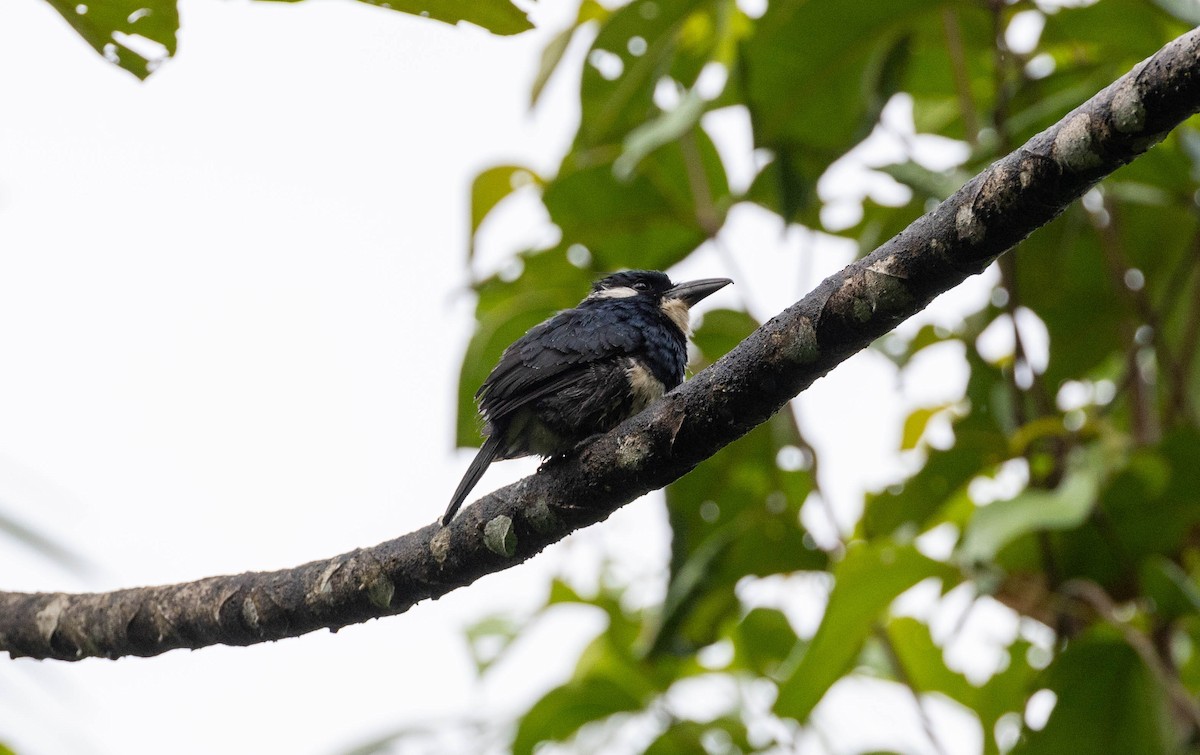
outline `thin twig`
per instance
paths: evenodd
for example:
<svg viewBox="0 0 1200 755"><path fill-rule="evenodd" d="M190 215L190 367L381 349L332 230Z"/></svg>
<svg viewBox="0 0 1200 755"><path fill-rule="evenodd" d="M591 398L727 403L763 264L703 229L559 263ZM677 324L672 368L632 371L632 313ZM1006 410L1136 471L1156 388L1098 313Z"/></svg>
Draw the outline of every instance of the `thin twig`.
<svg viewBox="0 0 1200 755"><path fill-rule="evenodd" d="M921 692L915 684L910 674L904 665L884 627L875 626L874 634L881 644L898 680L910 693L914 702L922 728L934 751L940 755L948 755L936 735L932 721L925 707Z"/></svg>
<svg viewBox="0 0 1200 755"><path fill-rule="evenodd" d="M1191 300L1191 309L1186 314L1184 333L1180 343L1180 351L1177 357L1180 370L1175 374L1171 390L1171 405L1190 406L1188 390L1195 364L1197 351L1200 346L1200 279L1198 279ZM1185 281L1195 277L1194 272L1200 268L1200 263L1195 265L1180 277ZM1193 264L1200 260L1200 252L1192 258ZM1195 410L1193 406L1192 418L1195 423Z"/></svg>
<svg viewBox="0 0 1200 755"><path fill-rule="evenodd" d="M1189 723L1195 735L1200 735L1200 705L1182 682L1158 654L1153 641L1137 628L1117 616L1115 603L1103 588L1091 580L1078 579L1065 582L1060 589L1063 594L1081 601L1088 605L1106 622L1120 631L1124 640L1141 658L1171 701L1178 715Z"/></svg>
<svg viewBox="0 0 1200 755"><path fill-rule="evenodd" d="M992 12L993 36L993 80L995 99L993 110L993 126L998 137L999 148L1002 153L1011 150L1011 135L1008 129L1007 120L1008 108L1012 94L1007 77L1009 53L1005 39L1005 30L1004 19L1006 4L1005 0L987 0Z"/></svg>
<svg viewBox="0 0 1200 755"><path fill-rule="evenodd" d="M1121 321L1121 335L1127 344L1126 363L1130 377L1129 388L1132 434L1137 445L1148 445L1157 441L1160 435L1160 427L1154 386L1140 367L1140 355L1144 346L1137 341L1137 328L1130 325L1127 319ZM1130 301L1136 311L1138 307L1124 281L1124 272L1122 244L1115 226L1116 218L1107 202L1102 205L1105 215L1092 212L1087 213L1098 237L1103 259L1114 288L1120 296ZM1170 355L1160 354L1160 360L1166 361ZM1141 316L1144 321L1148 313L1142 312Z"/></svg>
<svg viewBox="0 0 1200 755"><path fill-rule="evenodd" d="M1130 267L1127 252L1120 232L1121 220L1119 208L1106 197L1103 205L1107 218L1099 218L1093 213L1089 213L1099 235L1112 282L1115 289L1123 294L1145 325L1149 327L1155 349L1156 360L1163 366L1172 386L1186 381L1186 366L1181 357L1173 354L1174 349L1167 339L1163 319L1151 302L1145 286L1132 288L1125 283L1126 270ZM1170 396L1166 405L1170 410L1166 417L1176 416L1182 418L1194 416L1194 411L1186 392ZM1186 353L1190 347L1186 336L1181 345ZM1133 333L1127 336L1133 341Z"/></svg>
<svg viewBox="0 0 1200 755"><path fill-rule="evenodd" d="M970 80L960 24L956 10L950 6L945 6L941 14L943 27L951 63L955 91L962 114L965 136L970 145L977 146L979 139L979 119L977 106L970 88Z"/></svg>
<svg viewBox="0 0 1200 755"><path fill-rule="evenodd" d="M699 226L707 238L712 239L716 237L723 224L723 219L713 202L712 193L694 131L697 126L688 130L680 137L679 142L683 155L683 160L689 187L693 196L696 219Z"/></svg>

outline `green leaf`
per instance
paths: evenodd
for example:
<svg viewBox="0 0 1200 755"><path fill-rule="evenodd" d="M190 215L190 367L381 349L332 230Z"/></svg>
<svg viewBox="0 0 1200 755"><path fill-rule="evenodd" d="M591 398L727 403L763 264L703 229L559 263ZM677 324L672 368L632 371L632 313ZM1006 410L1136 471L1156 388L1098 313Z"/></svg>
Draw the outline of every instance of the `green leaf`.
<svg viewBox="0 0 1200 755"><path fill-rule="evenodd" d="M974 708L978 690L960 673L951 670L946 666L942 649L934 643L928 626L911 617L899 617L891 620L886 627L886 633L905 673L915 689L922 693L937 692L970 708Z"/></svg>
<svg viewBox="0 0 1200 755"><path fill-rule="evenodd" d="M1156 5L1179 20L1191 26L1200 26L1200 3L1195 0L1153 0Z"/></svg>
<svg viewBox="0 0 1200 755"><path fill-rule="evenodd" d="M941 2L939 12L926 17L913 26L912 52L903 89L912 96L914 122L918 133L934 133L954 139L969 141L978 134L967 133L968 120L976 130L989 125L989 114L994 111L996 95L996 71L994 47L995 23L988 6L976 3Z"/></svg>
<svg viewBox="0 0 1200 755"><path fill-rule="evenodd" d="M827 556L815 547L799 522L799 512L813 485L808 471L780 469L775 460L784 446L795 444L788 417L777 416L721 451L667 489L667 503L673 533L671 575L663 608L662 625L652 644L655 651L686 652L713 642L724 625L739 609L733 588L742 577L822 569L827 565Z"/></svg>
<svg viewBox="0 0 1200 755"><path fill-rule="evenodd" d="M625 138L622 153L613 164L614 173L619 180L628 180L645 157L657 149L682 137L697 125L705 109L706 102L695 89L685 94L674 110L663 113L632 130Z"/></svg>
<svg viewBox="0 0 1200 755"><path fill-rule="evenodd" d="M1152 599L1159 621L1168 623L1186 615L1200 615L1200 584L1179 565L1161 556L1152 556L1143 563L1139 574L1142 592Z"/></svg>
<svg viewBox="0 0 1200 755"><path fill-rule="evenodd" d="M746 194L746 199L779 215L787 221L800 222L811 227L820 226L820 220L816 189L816 181L828 166L829 161L816 153L779 144L774 150L774 155L757 174Z"/></svg>
<svg viewBox="0 0 1200 755"><path fill-rule="evenodd" d="M582 116L574 150L621 143L627 133L657 113L658 109L653 100L654 90L675 54L679 33L687 17L705 2L701 0L635 0L611 13L593 43L583 70L580 88ZM641 40L641 44L630 44L635 38Z"/></svg>
<svg viewBox="0 0 1200 755"><path fill-rule="evenodd" d="M475 663L477 674L482 675L496 662L497 662L523 629L522 625L509 616L493 615L482 618L470 625L466 630L466 636L472 659Z"/></svg>
<svg viewBox="0 0 1200 755"><path fill-rule="evenodd" d="M728 204L729 187L724 169L714 145L702 129L694 129L690 147L686 148L682 141L667 144L645 157L632 177L624 181L615 177L613 161L620 154L614 149L605 160L585 164L569 157L558 176L546 186L543 200L552 220L562 231L564 245L579 243L590 249L595 267L604 270L628 268L666 269L681 260L707 238L709 230L699 206L718 213L715 222L723 221L723 207ZM695 196L700 176L707 195Z"/></svg>
<svg viewBox="0 0 1200 755"><path fill-rule="evenodd" d="M865 256L882 244L905 229L924 212L924 202L915 197L906 204L898 206L882 205L869 198L864 200L862 206L863 214L861 220L853 227L840 231L840 234L856 239L858 243L858 256Z"/></svg>
<svg viewBox="0 0 1200 755"><path fill-rule="evenodd" d="M176 35L180 23L175 0L48 0L51 6L102 56L143 80L176 51Z"/></svg>
<svg viewBox="0 0 1200 755"><path fill-rule="evenodd" d="M735 627L732 636L735 654L732 664L734 668L748 670L760 676L773 676L788 657L795 652L800 641L785 614L776 608L756 607L748 612Z"/></svg>
<svg viewBox="0 0 1200 755"><path fill-rule="evenodd" d="M835 0L782 0L769 5L744 48L744 86L758 145L770 147L782 144L802 145L839 154L868 134L887 98L897 90L906 55L907 33L924 16L937 11L938 4L923 0L897 0L886 3L846 3Z"/></svg>
<svg viewBox="0 0 1200 755"><path fill-rule="evenodd" d="M1010 395L1008 380L1000 370L982 360L974 348L966 348L966 358L970 369L965 402L959 405L969 410L965 416L956 416L953 422L956 443L950 449L929 449L926 463L907 480L882 492L868 495L859 530L867 538L911 528L919 532L943 521L951 521L960 525L966 518L962 512L974 513L974 507L967 495L967 486L976 477L994 474L998 464L1012 457L1008 436L1015 432L1006 401ZM989 308L966 319L960 329L959 339L971 344L997 312ZM918 334L909 348L910 352L937 341L937 329Z"/></svg>
<svg viewBox="0 0 1200 755"><path fill-rule="evenodd" d="M592 21L602 21L608 17L609 12L595 0L582 0L575 22L554 36L542 51L538 73L531 88L530 101L531 108L536 105L546 85L561 61L576 31L583 25Z"/></svg>
<svg viewBox="0 0 1200 755"><path fill-rule="evenodd" d="M1033 310L1046 325L1050 338L1050 359L1045 374L1045 381L1053 392L1067 379L1086 377L1089 371L1104 363L1109 355L1123 348L1122 326L1128 315L1126 299L1120 295L1106 269L1098 235L1082 209L1076 205L1050 224L1036 231L1018 247L1016 261L1017 285L1022 305ZM1095 302L1104 306L1080 306L1080 302Z"/></svg>
<svg viewBox="0 0 1200 755"><path fill-rule="evenodd" d="M969 482L1003 459L1007 451L1003 438L995 433L973 431L960 420L955 426L957 438L953 447L943 450L930 448L928 458L922 468L906 481L885 491L867 496L865 510L859 526L862 533L867 537L894 532L903 526L914 526L923 531L937 513L963 495Z"/></svg>
<svg viewBox="0 0 1200 755"><path fill-rule="evenodd" d="M900 545L885 539L870 543L855 543L848 547L845 557L833 570L834 584L824 616L815 636L786 674L773 709L777 714L803 722L831 686L848 671L876 622L896 597L925 579L941 578L945 590L959 580L957 572L949 566L925 557L911 545Z"/></svg>
<svg viewBox="0 0 1200 755"><path fill-rule="evenodd" d="M468 22L498 35L508 36L531 30L533 26L525 12L507 0L358 0L366 4L435 20L449 24ZM299 2L303 0L281 0L285 2Z"/></svg>
<svg viewBox="0 0 1200 755"><path fill-rule="evenodd" d="M547 607L558 604L567 603L592 603L578 592L575 588L561 578L555 578L551 583L546 603Z"/></svg>
<svg viewBox="0 0 1200 755"><path fill-rule="evenodd" d="M573 680L550 691L534 704L519 721L511 751L516 755L527 755L533 752L536 745L545 742L564 741L573 735L584 725L602 720L616 713L639 710L648 701L622 680L603 676L590 676Z"/></svg>
<svg viewBox="0 0 1200 755"><path fill-rule="evenodd" d="M979 508L968 524L956 554L966 564L990 562L1007 544L1026 534L1044 530L1076 528L1083 523L1095 505L1105 470L1102 456L1098 449L1092 449L1081 457L1060 485L1054 490L1028 489L1007 501L998 501Z"/></svg>
<svg viewBox="0 0 1200 755"><path fill-rule="evenodd" d="M781 0L770 4L741 50L740 82L751 117L755 145L771 150L776 159L751 188L751 198L791 220L812 206L816 181L830 164L869 134L888 99L899 89L909 58L912 28L938 7L927 0L896 0L886 3L848 3L837 0Z"/></svg>
<svg viewBox="0 0 1200 755"><path fill-rule="evenodd" d="M1005 124L1009 144L1019 144L1062 118L1065 114L1154 52L1167 41L1187 31L1188 27L1179 23L1150 3L1139 0L1105 0L1073 7L1060 7L1044 14L1045 22L1035 54L1053 60L1054 70L1046 77L1032 80L1022 76L1014 83L1006 108L1008 115ZM993 144L991 149L978 154L981 167L995 157L995 149L1001 144Z"/></svg>
<svg viewBox="0 0 1200 755"><path fill-rule="evenodd" d="M1017 639L1007 649L1007 663L1003 663L993 676L977 691L972 708L978 716L984 733L984 752L989 755L1000 752L1000 742L996 741L996 724L1006 713L1023 712L1029 697L1037 688L1034 682L1038 672L1030 663L1029 656L1033 646L1027 640Z"/></svg>
<svg viewBox="0 0 1200 755"><path fill-rule="evenodd" d="M144 80L165 60L176 53L179 16L175 0L47 0L94 49L108 60ZM466 21L501 35L516 34L534 28L525 13L507 0L459 0L452 2L425 0L359 0L364 3L453 24ZM298 2L302 0L282 0L286 2Z"/></svg>
<svg viewBox="0 0 1200 755"><path fill-rule="evenodd" d="M1044 728L1039 731L1028 731L1013 751L1014 755L1058 755L1062 753L1163 753L1176 752L1168 702L1161 687L1133 649L1111 633L1095 630L1072 641L1045 671L1040 684L1056 693L1057 701Z"/></svg>
<svg viewBox="0 0 1200 755"><path fill-rule="evenodd" d="M1178 677L1181 683L1191 692L1194 697L1200 697L1200 616L1192 615L1179 620L1179 630L1172 639L1173 649L1178 669Z"/></svg>
<svg viewBox="0 0 1200 755"><path fill-rule="evenodd" d="M636 655L634 649L644 627L643 614L627 612L622 605L622 590L604 586L593 596L583 596L562 579L552 581L546 607L567 603L595 606L607 615L608 625L581 653L571 680L550 691L531 707L519 721L512 752L530 752L541 742L566 740L587 724L600 721L615 713L640 710L668 687L681 673L680 665L671 659L661 659L656 663L647 663Z"/></svg>
<svg viewBox="0 0 1200 755"><path fill-rule="evenodd" d="M706 64L717 62L727 71L736 63L737 43L749 28L749 22L732 0L720 0L716 2L698 2L678 33L676 49L670 60L670 79L661 77L658 86L672 85L683 92L678 103L669 110L648 118L628 131L623 141L623 152L614 165L616 176L626 180L646 156L662 146L684 137L697 128L701 117L710 108L724 104L740 104L740 98L722 99L722 93L703 93L695 83Z"/></svg>
<svg viewBox="0 0 1200 755"><path fill-rule="evenodd" d="M667 505L673 535L671 574L659 629L651 643L651 652L688 652L715 641L740 608L733 589L742 577L820 569L827 565L827 556L817 549L799 522L799 511L812 489L812 474L804 469L784 469L776 462L784 448L804 445L789 412L783 412L728 446L667 489ZM694 339L706 362L714 361L755 329L756 323L747 313L719 310L707 313Z"/></svg>
<svg viewBox="0 0 1200 755"><path fill-rule="evenodd" d="M885 347L883 351L898 367L903 368L919 353L926 348L934 345L951 341L961 344L961 339L958 334L945 328L930 324L921 327L916 334L904 344L903 349L899 354L894 354L890 348Z"/></svg>
<svg viewBox="0 0 1200 755"><path fill-rule="evenodd" d="M1113 81L1143 59L1157 51L1165 42L1189 30L1191 23L1181 23L1150 3L1139 0L1105 0L1087 6L1065 7L1047 15L1039 46L1050 53L1064 67L1093 68L1106 81Z"/></svg>
<svg viewBox="0 0 1200 755"><path fill-rule="evenodd" d="M1189 177L1182 174L1183 163L1179 150L1161 149L1163 161L1153 160L1145 167L1153 173L1130 170L1116 174L1126 181L1112 188L1104 184L1120 242L1120 252L1125 266L1138 268L1145 276L1147 289L1152 301L1162 301L1174 285L1176 272L1195 258L1195 240L1200 224L1191 207L1191 196L1198 186ZM1137 181L1144 193L1157 188L1171 199L1165 203L1149 203L1130 196L1127 190L1132 181ZM1156 148L1151 154L1158 158L1160 149ZM1160 163L1174 161L1171 167Z"/></svg>
<svg viewBox="0 0 1200 755"><path fill-rule="evenodd" d="M702 323L692 335L692 341L699 353L699 359L692 366L693 370L697 371L716 362L757 329L760 325L752 316L743 311L723 309L704 311Z"/></svg>
<svg viewBox="0 0 1200 755"><path fill-rule="evenodd" d="M753 30L755 23L738 6L737 0L705 0L694 4L694 12L689 15L679 33L677 48L670 65L669 76L681 89L692 89L704 68L711 63L718 63L728 74L738 66L739 45ZM715 107L741 103L741 99L736 93L736 82L728 77L721 93L714 92L712 100Z"/></svg>
<svg viewBox="0 0 1200 755"><path fill-rule="evenodd" d="M675 722L646 748L643 755L692 755L711 752L726 753L741 753L750 752L754 749L749 742L745 724L739 719L734 717L723 717L707 723L686 720ZM709 743L716 744L717 750L710 749Z"/></svg>
<svg viewBox="0 0 1200 755"><path fill-rule="evenodd" d="M876 168L881 172L886 174L912 189L923 198L941 201L949 197L971 177L963 171L934 171L911 161Z"/></svg>
<svg viewBox="0 0 1200 755"><path fill-rule="evenodd" d="M602 610L607 616L608 624L606 630L596 637L581 654L574 673L576 680L596 675L624 679L640 696L667 688L671 681L671 674L677 670L671 662L648 664L634 651L645 628L644 615L640 612L629 614L622 605L622 589L606 586L590 597L581 595L561 580L553 580L546 608L566 602L589 606Z"/></svg>
<svg viewBox="0 0 1200 755"><path fill-rule="evenodd" d="M1170 433L1156 446L1139 449L1131 455L1125 468L1112 478L1100 497L1100 506L1111 524L1111 528L1123 553L1138 561L1150 555L1172 556L1189 545L1200 524L1200 464L1196 463L1200 439L1200 429L1182 427Z"/></svg>
<svg viewBox="0 0 1200 755"><path fill-rule="evenodd" d="M1102 460L1103 473L1094 513L1076 527L1049 531L1043 535L1028 533L1011 541L996 557L996 566L1010 574L1040 575L1048 558L1053 563L1057 579L1064 581L1082 578L1098 584L1115 600L1145 602L1150 598L1163 601L1166 612L1183 609L1188 596L1161 582L1141 582L1157 556L1186 563L1200 520L1200 465L1196 464L1196 448L1200 446L1200 432L1192 428L1182 428L1167 435L1159 445L1139 448L1123 460L1115 456Z"/></svg>
<svg viewBox="0 0 1200 755"><path fill-rule="evenodd" d="M542 186L545 181L535 172L522 166L502 165L487 169L478 174L472 183L471 196L471 228L468 252L468 263L474 258L476 235L484 219L500 202L519 189L531 184Z"/></svg>
<svg viewBox="0 0 1200 755"><path fill-rule="evenodd" d="M917 447L931 419L954 405L952 404L942 404L934 407L924 407L916 409L906 418L903 428L900 450L912 450Z"/></svg>
<svg viewBox="0 0 1200 755"><path fill-rule="evenodd" d="M1029 665L1027 657L1030 643L1018 639L1007 650L1008 660L981 686L975 686L963 675L947 667L942 649L934 643L928 626L913 618L899 617L889 622L885 631L910 683L921 693L939 693L977 713L985 738L985 752L1000 752L993 737L997 721L1006 713L1023 711L1029 696L1035 688L1030 686L1037 672Z"/></svg>

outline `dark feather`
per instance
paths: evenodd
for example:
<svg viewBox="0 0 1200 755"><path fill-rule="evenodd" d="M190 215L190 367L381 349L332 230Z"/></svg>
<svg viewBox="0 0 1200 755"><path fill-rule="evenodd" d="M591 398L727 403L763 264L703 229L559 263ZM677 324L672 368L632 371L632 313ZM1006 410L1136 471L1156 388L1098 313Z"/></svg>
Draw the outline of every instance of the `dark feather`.
<svg viewBox="0 0 1200 755"><path fill-rule="evenodd" d="M644 345L644 336L635 324L615 318L609 310L579 308L563 312L532 329L506 349L498 364L476 394L484 420L494 423L553 392L567 388L588 377L588 365L601 360L611 360L637 353Z"/></svg>
<svg viewBox="0 0 1200 755"><path fill-rule="evenodd" d="M448 507L440 521L443 526L447 525L494 459L500 446L500 439L497 435L486 439L456 489Z"/></svg>

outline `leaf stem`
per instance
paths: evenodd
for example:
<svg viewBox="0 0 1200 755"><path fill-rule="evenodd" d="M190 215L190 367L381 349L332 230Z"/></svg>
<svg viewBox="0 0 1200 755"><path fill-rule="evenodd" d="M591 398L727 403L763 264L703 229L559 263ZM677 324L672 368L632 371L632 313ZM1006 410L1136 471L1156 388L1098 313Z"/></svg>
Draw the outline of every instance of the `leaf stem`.
<svg viewBox="0 0 1200 755"><path fill-rule="evenodd" d="M876 626L874 634L879 641L886 654L898 681L906 687L912 696L923 730L935 753L939 755L948 755L935 733L932 721L926 709L920 692L900 658L884 627Z"/></svg>
<svg viewBox="0 0 1200 755"><path fill-rule="evenodd" d="M685 170L694 202L696 221L707 238L714 239L723 225L723 220L712 199L711 190L695 135L695 126L681 136L679 142L683 154Z"/></svg>
<svg viewBox="0 0 1200 755"><path fill-rule="evenodd" d="M1200 735L1200 705L1163 658L1159 656L1152 639L1130 623L1119 618L1114 601L1101 586L1090 580L1078 579L1063 583L1061 590L1066 596L1078 600L1093 609L1099 617L1111 626L1119 630L1124 640L1139 656L1161 686L1174 707L1177 716L1186 721L1193 730L1193 735Z"/></svg>
<svg viewBox="0 0 1200 755"><path fill-rule="evenodd" d="M948 6L943 8L941 15L944 33L950 58L955 90L962 114L964 129L967 140L973 147L978 145L979 137L979 122L978 109L971 92L961 29L957 13L953 7Z"/></svg>

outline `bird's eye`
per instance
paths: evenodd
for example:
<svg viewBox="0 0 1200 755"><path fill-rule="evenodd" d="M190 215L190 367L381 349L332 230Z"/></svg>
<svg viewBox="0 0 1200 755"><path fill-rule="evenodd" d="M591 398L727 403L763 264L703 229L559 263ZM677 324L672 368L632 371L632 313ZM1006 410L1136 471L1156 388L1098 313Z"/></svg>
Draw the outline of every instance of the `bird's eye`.
<svg viewBox="0 0 1200 755"><path fill-rule="evenodd" d="M640 291L645 291L649 290L649 285L644 282L637 282L633 284L633 289Z"/></svg>

